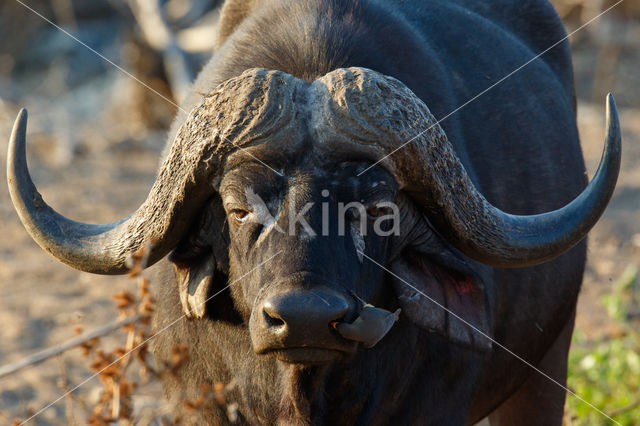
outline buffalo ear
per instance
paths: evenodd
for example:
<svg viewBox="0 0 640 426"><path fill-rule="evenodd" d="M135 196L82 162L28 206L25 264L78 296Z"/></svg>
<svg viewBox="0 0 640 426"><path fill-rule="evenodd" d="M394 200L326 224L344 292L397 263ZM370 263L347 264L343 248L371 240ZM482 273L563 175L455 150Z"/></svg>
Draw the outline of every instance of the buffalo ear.
<svg viewBox="0 0 640 426"><path fill-rule="evenodd" d="M176 247L169 256L169 260L174 264L182 310L186 317L191 319L204 317L206 313L206 303L210 295L211 284L216 273L226 273L228 269L228 239L224 233L225 215L219 196L215 196L205 207L191 234Z"/></svg>
<svg viewBox="0 0 640 426"><path fill-rule="evenodd" d="M178 283L179 294L183 312L188 319L203 318L206 313L206 303L213 278L215 267L215 259L211 256L205 256L196 263L187 265L174 264Z"/></svg>
<svg viewBox="0 0 640 426"><path fill-rule="evenodd" d="M401 254L391 265L393 287L397 295L402 312L416 325L428 331L440 334L452 341L482 351L491 349L491 332L489 312L482 280L454 250L442 241L438 241L439 248L434 246L437 238L429 238L429 246L405 248Z"/></svg>

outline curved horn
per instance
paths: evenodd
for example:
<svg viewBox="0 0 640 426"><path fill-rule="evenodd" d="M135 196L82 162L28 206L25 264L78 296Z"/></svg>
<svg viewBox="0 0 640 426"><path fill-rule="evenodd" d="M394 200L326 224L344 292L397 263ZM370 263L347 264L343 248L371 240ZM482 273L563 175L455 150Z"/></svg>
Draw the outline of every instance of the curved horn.
<svg viewBox="0 0 640 426"><path fill-rule="evenodd" d="M127 272L126 259L147 245L147 267L158 261L176 246L189 229L203 205L216 191L223 162L231 152L262 141L292 121L293 107L285 102L298 85L293 77L280 72L257 69L252 69L223 83L214 91L204 97L201 103L194 108L178 131L168 155L146 200L133 214L117 222L95 225L76 222L62 216L45 203L33 183L28 170L25 156L27 113L23 108L15 122L9 145L7 173L11 198L21 220L30 234L41 247L63 262L77 269L98 274L122 274Z"/></svg>
<svg viewBox="0 0 640 426"><path fill-rule="evenodd" d="M476 189L452 149L446 154L447 173L433 178L428 191L429 197L416 197L426 209L427 216L440 229L450 242L466 254L486 264L502 267L519 267L535 265L556 257L573 247L584 238L603 213L614 191L620 169L621 153L621 135L618 114L613 96L609 93L606 106L607 133L601 162L593 179L580 195L564 207L553 211L534 215L514 215L506 213L491 205Z"/></svg>
<svg viewBox="0 0 640 426"><path fill-rule="evenodd" d="M63 262L77 269L98 274L122 274L127 272L126 259L149 242L148 265L155 263L173 248L187 229L191 218L213 190L204 191L196 182L186 182L180 195L173 196L168 174L164 166L148 198L138 210L127 218L112 223L95 225L76 222L61 215L46 204L37 190L28 171L26 160L26 142L27 112L24 108L18 115L11 135L7 163L7 173L11 199L22 222L34 240L45 250ZM164 204L160 199L163 195L173 198ZM184 194L189 191L189 203L184 203Z"/></svg>
<svg viewBox="0 0 640 426"><path fill-rule="evenodd" d="M315 137L325 140L328 148L325 155L331 155L330 151L357 153L376 163L380 162L391 171L406 192L421 206L426 216L450 242L468 256L492 266L505 267L520 267L538 264L560 255L582 240L604 211L613 193L619 172L621 156L621 136L617 110L612 95L607 96L607 134L602 160L593 180L581 194L563 208L543 214L531 215L514 215L506 213L490 204L475 187L446 135L426 106L414 93L398 80L367 69L355 67L333 71L319 80L323 85L316 84L315 101L321 106L312 121L319 123L313 129Z"/></svg>

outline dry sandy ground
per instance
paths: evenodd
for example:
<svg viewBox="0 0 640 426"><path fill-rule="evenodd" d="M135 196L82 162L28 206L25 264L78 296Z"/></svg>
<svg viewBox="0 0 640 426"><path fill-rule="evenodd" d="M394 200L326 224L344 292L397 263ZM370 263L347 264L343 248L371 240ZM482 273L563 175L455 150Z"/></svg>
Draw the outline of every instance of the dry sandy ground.
<svg viewBox="0 0 640 426"><path fill-rule="evenodd" d="M108 222L125 216L143 201L154 179L163 140L162 132L145 134L142 141L131 137L140 130L128 124L134 113L126 107L126 97L114 100L114 93L126 93L127 82L115 72L88 93L78 92L41 99L30 99L26 106L30 108L29 159L34 179L46 200L59 211L77 220L92 222ZM59 263L40 249L26 233L14 212L5 182L6 144L0 143L0 294L0 365L18 360L35 351L64 341L74 335L74 325L82 324L87 331L115 319L116 313L111 296L120 289L135 289L135 282L123 277L104 277L80 273ZM611 285L630 263L640 263L640 109L626 107L621 110L624 138L623 165L618 187L603 218L591 233L589 245L589 261L578 309L577 326L590 337L611 332L610 323L600 301L601 296L610 291ZM0 424L8 423L13 417L36 411L55 400L61 393L61 377L73 386L90 376L86 360L75 350L0 380ZM604 133L604 98L600 104L581 103L578 116L586 161L591 176L600 158ZM7 140L18 105L0 100L0 140ZM37 417L37 421L46 424L68 424L62 399ZM162 398L158 386L147 386L137 393L136 402L144 405L162 404ZM91 402L100 384L94 378L77 390L81 398ZM93 115L87 105L97 104L109 98L108 106L119 103L120 107L108 114ZM122 335L106 338L106 347L122 341ZM85 417L76 404L75 414L81 423ZM73 117L69 105L76 105ZM67 134L60 133L60 127L67 129Z"/></svg>

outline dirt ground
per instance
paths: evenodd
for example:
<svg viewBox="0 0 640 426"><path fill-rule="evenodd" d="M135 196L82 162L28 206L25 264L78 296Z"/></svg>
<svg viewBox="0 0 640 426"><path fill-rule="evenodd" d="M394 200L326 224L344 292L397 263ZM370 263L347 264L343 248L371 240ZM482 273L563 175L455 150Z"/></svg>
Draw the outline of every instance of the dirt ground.
<svg viewBox="0 0 640 426"><path fill-rule="evenodd" d="M24 105L30 110L28 157L34 181L48 203L61 213L80 221L107 223L127 215L143 201L153 181L164 141L164 131L160 125L150 131L137 96L141 91L135 82L88 53L80 61L89 61L100 70L69 90L66 83L74 63L52 56L31 74L18 77L9 73L0 73L0 134L6 141L18 109ZM611 284L630 264L640 264L640 52L640 43L623 47L617 55L599 49L589 35L584 35L573 41L579 103L578 119L585 157L591 177L600 158L604 133L604 89L613 91L619 103L623 130L623 161L618 187L606 212L589 236L589 259L578 307L577 327L588 336L600 336L615 333L600 299L611 290ZM74 337L74 326L81 325L88 331L116 318L112 294L121 289L135 289L135 282L124 277L103 277L78 272L56 261L33 242L19 221L11 203L6 184L0 184L0 365L19 360L27 355ZM0 424L9 423L16 415L23 418L56 400L64 388L72 387L91 375L78 349L0 380ZM63 398L38 416L37 422L44 424L68 424L69 402ZM157 385L144 386L136 395L136 405L156 408L162 405L162 395ZM99 383L94 379L84 384L77 392L85 401L95 400ZM161 102L152 106L168 127L172 107ZM0 176L6 176L6 144L0 146ZM48 42L61 43L78 53L84 49L65 42L62 37ZM106 346L122 341L122 335L116 334L105 339ZM82 424L82 411L75 402L74 414ZM0 72L9 59L0 52ZM18 43L21 35L16 33L7 43ZM607 60L604 72L598 61ZM631 33L638 35L638 26Z"/></svg>

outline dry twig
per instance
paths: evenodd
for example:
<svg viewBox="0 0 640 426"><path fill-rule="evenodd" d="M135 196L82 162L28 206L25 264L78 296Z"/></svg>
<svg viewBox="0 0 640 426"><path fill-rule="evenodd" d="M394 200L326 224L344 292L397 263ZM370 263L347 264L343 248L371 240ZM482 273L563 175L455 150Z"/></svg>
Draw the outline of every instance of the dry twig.
<svg viewBox="0 0 640 426"><path fill-rule="evenodd" d="M91 331L72 338L67 341L28 356L16 362L7 364L0 367L0 378L14 373L28 366L35 365L75 347L80 346L97 338L108 334L125 326L139 321L144 315L138 314L113 322L106 324Z"/></svg>

